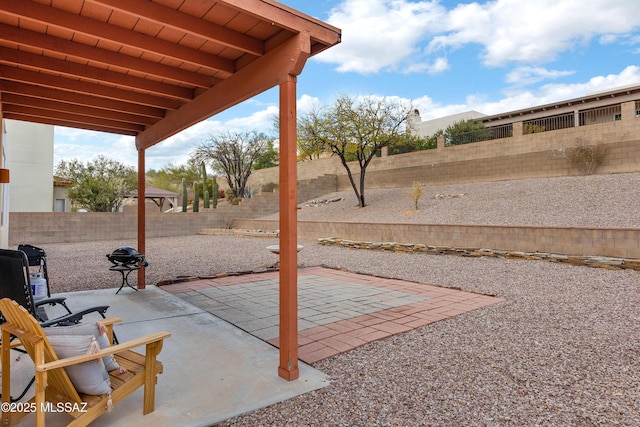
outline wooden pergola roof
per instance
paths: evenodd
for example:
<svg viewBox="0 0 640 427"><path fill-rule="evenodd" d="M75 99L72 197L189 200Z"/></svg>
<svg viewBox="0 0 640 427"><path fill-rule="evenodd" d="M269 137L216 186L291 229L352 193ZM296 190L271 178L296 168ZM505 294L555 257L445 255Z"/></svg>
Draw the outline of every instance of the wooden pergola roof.
<svg viewBox="0 0 640 427"><path fill-rule="evenodd" d="M279 376L290 380L298 378L297 342L296 81L308 58L340 42L341 30L271 0L3 0L0 4L0 134L4 118L135 136L138 153L138 192L144 194L145 150L192 125L275 86L280 88L280 354ZM138 203L138 251L145 253L145 203ZM142 267L138 272L138 288L145 288L145 275ZM1 168L2 182L8 182L9 172Z"/></svg>
<svg viewBox="0 0 640 427"><path fill-rule="evenodd" d="M271 0L20 0L2 2L0 9L0 78L1 108L5 118L136 136L138 148L146 148L191 125L278 84L285 70L297 76L306 58L340 42L340 30Z"/></svg>

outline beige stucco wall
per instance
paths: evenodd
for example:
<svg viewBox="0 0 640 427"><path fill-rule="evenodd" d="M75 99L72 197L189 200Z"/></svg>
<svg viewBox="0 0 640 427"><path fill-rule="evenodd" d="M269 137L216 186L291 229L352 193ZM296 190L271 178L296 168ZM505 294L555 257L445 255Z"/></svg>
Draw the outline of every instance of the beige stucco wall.
<svg viewBox="0 0 640 427"><path fill-rule="evenodd" d="M7 191L8 189L8 184L0 184L0 248L8 248L8 238L9 228L8 223L9 219ZM4 122L2 108L2 104L0 101L0 167L5 168L5 154L4 145L5 137ZM0 91L0 97L3 95Z"/></svg>
<svg viewBox="0 0 640 427"><path fill-rule="evenodd" d="M5 149L7 160L7 166L11 174L11 181L9 187L9 212L53 212L53 152L54 126L11 120L5 120Z"/></svg>

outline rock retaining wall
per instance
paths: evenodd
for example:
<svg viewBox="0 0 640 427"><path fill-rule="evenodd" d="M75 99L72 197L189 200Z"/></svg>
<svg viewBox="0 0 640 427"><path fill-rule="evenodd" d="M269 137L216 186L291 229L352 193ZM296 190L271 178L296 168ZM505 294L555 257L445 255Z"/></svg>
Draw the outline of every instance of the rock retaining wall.
<svg viewBox="0 0 640 427"><path fill-rule="evenodd" d="M470 257L499 257L511 259L536 260L585 266L618 270L623 269L640 270L640 259L629 259L609 257L587 256L575 256L549 253L497 250L486 248L461 248L442 246L433 246L422 244L387 242L372 242L356 241L333 238L319 238L319 243L323 245L332 245L355 249L379 250L400 253L422 253L442 255L452 255Z"/></svg>

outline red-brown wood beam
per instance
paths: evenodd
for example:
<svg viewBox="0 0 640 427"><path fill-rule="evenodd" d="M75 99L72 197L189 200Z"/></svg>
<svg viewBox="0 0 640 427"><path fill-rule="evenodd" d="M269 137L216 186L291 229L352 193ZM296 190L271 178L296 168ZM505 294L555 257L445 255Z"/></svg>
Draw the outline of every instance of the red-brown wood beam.
<svg viewBox="0 0 640 427"><path fill-rule="evenodd" d="M258 19L265 21L294 32L304 32L312 39L322 43L328 48L340 42L341 38L341 30L315 18L304 14L294 9L272 0L220 0L220 3L225 4L243 12L251 14Z"/></svg>
<svg viewBox="0 0 640 427"><path fill-rule="evenodd" d="M90 106L107 111L122 112L129 113L135 116L147 117L153 119L159 119L164 117L165 113L164 109L152 107L135 103L131 103L82 94L59 90L47 87L32 85L18 82L4 81L0 80L0 92L9 93L31 98L63 102L73 105L80 106Z"/></svg>
<svg viewBox="0 0 640 427"><path fill-rule="evenodd" d="M101 68L97 68L68 61L7 48L0 47L0 63L25 67L57 75L62 75L66 77L79 78L97 83L110 83L117 86L160 95L186 101L191 100L194 96L192 89L137 77Z"/></svg>
<svg viewBox="0 0 640 427"><path fill-rule="evenodd" d="M236 70L233 61L151 36L136 32L129 29L115 26L108 23L85 17L59 9L27 0L3 2L2 12L41 24L45 24L67 31L71 31L94 37L100 40L106 40L121 44L132 48L154 53L215 71L221 71L227 73L232 73Z"/></svg>
<svg viewBox="0 0 640 427"><path fill-rule="evenodd" d="M298 324L297 271L297 148L296 125L296 77L290 75L288 80L280 84L280 106L279 127L280 149L279 172L279 224L280 228L279 249L279 268L280 316L279 331L280 361L278 369L279 376L287 380L294 380L299 377L298 356Z"/></svg>
<svg viewBox="0 0 640 427"><path fill-rule="evenodd" d="M120 100L156 107L167 109L176 109L185 103L174 99L159 97L161 96L151 95L119 88L66 78L33 71L0 65L0 79L38 85L63 90L67 90L105 98Z"/></svg>
<svg viewBox="0 0 640 427"><path fill-rule="evenodd" d="M212 84L211 75L191 72L174 67L103 49L93 46L81 44L36 32L18 28L4 24L0 24L0 33L3 39L21 45L43 50L47 52L53 52L77 59L90 61L112 67L116 67L125 72L129 70L146 74L178 83L182 83L203 88L209 88Z"/></svg>
<svg viewBox="0 0 640 427"><path fill-rule="evenodd" d="M69 121L58 119L53 119L41 117L11 113L5 113L4 118L36 123L75 128L110 133L114 133L124 135L135 136L139 133L135 131L127 131L104 127L97 125L93 125L82 123L75 121Z"/></svg>
<svg viewBox="0 0 640 427"><path fill-rule="evenodd" d="M137 250L142 254L146 254L146 236L145 185L145 149L138 149L138 196L137 219L137 228L138 246ZM145 276L145 267L141 266L137 273L138 277L137 285L138 289L145 289L146 285Z"/></svg>
<svg viewBox="0 0 640 427"><path fill-rule="evenodd" d="M136 17L141 17L145 20L208 39L225 46L240 50L253 55L260 56L265 52L263 41L191 15L180 12L174 9L144 0L84 0L90 2L105 5Z"/></svg>
<svg viewBox="0 0 640 427"><path fill-rule="evenodd" d="M11 93L5 93L4 98L4 103L8 104L60 112L69 115L74 115L91 117L121 122L124 124L152 125L157 120L150 117L136 115L123 112L106 110L85 105L79 105L39 98L18 95Z"/></svg>
<svg viewBox="0 0 640 427"><path fill-rule="evenodd" d="M18 105L14 105L4 102L5 113L11 113L25 116L45 118L52 120L59 120L68 122L81 123L91 126L95 125L112 130L112 132L119 133L123 131L139 132L145 129L142 125L106 119L98 117L82 116L71 113L56 111Z"/></svg>
<svg viewBox="0 0 640 427"><path fill-rule="evenodd" d="M232 106L236 105L287 80L287 76L299 74L309 56L310 48L310 41L308 35L298 34L237 72L231 77L222 81L192 101L177 110L168 112L165 118L147 129L136 138L136 148L148 148L177 133Z"/></svg>

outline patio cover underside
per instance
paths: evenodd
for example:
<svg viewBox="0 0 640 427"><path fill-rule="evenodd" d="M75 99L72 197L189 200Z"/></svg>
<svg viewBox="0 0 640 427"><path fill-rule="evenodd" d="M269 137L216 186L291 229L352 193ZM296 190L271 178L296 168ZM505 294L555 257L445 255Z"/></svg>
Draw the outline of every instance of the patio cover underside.
<svg viewBox="0 0 640 427"><path fill-rule="evenodd" d="M281 334L283 339L295 339L296 289L296 76L300 74L308 58L340 42L340 30L272 0L22 0L1 2L0 11L0 118L4 118L134 136L138 152L139 194L144 194L145 150L190 126L273 87L280 86L280 151L281 273ZM297 355L281 348L280 376L290 379L297 377ZM144 203L138 203L138 250L144 253L145 245ZM144 287L144 269L139 274L139 286Z"/></svg>

